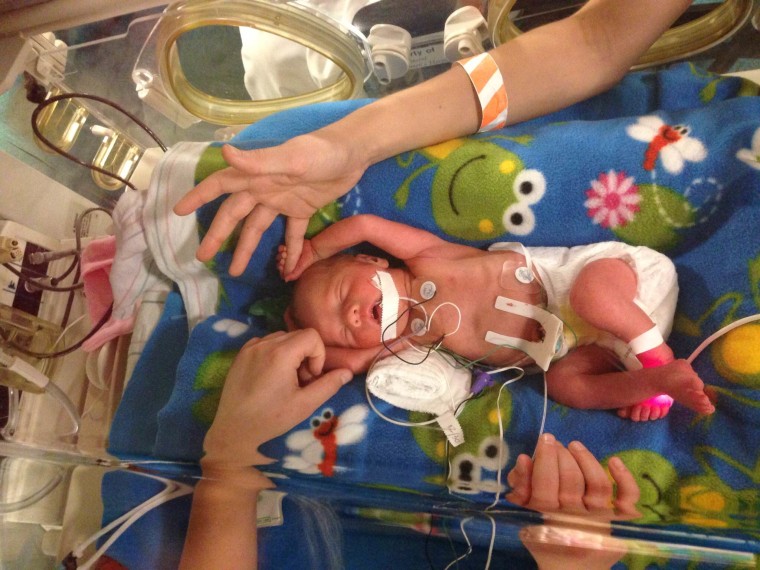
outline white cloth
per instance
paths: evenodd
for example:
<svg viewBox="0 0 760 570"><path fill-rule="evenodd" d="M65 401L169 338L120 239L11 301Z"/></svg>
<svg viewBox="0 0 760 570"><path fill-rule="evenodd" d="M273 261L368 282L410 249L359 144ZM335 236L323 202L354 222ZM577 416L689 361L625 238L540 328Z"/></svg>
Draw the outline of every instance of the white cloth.
<svg viewBox="0 0 760 570"><path fill-rule="evenodd" d="M528 248L547 293L548 304L547 309L566 322L566 339L577 345L594 343L612 349L628 368L639 368L640 364L634 356L626 343L585 323L570 307L569 298L570 289L581 270L592 261L604 258L617 258L628 262L636 273L638 281L637 293L635 301L656 325L665 340L671 332L678 295L677 275L673 262L666 256L647 247L630 245L619 242L602 242L569 248L557 247L534 247Z"/></svg>
<svg viewBox="0 0 760 570"><path fill-rule="evenodd" d="M173 207L195 184L195 170L200 157L209 144L203 143L182 142L172 147L159 162L153 173L150 186L146 194L143 212L143 221L145 236L151 256L161 273L176 283L180 290L187 314L190 331L201 321L215 313L219 290L219 282L214 273L194 257L199 244L196 215L178 216L173 213Z"/></svg>
<svg viewBox="0 0 760 570"><path fill-rule="evenodd" d="M287 38L248 27L239 28L242 43L241 56L245 72L244 79L246 89L253 100L263 100L302 95L335 83L343 73L331 60L321 54ZM357 11L370 2L366 0L302 0L297 2L319 12L345 26L350 25Z"/></svg>

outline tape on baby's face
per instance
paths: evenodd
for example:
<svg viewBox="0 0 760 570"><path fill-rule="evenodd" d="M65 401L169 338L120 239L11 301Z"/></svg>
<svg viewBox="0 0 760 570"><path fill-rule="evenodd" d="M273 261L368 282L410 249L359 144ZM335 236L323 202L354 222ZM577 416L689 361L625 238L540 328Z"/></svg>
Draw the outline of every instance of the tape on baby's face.
<svg viewBox="0 0 760 570"><path fill-rule="evenodd" d="M380 338L381 342L395 339L398 336L396 324L398 319L399 301L399 294L392 277L388 272L378 270L372 279L372 283L381 291L381 321Z"/></svg>

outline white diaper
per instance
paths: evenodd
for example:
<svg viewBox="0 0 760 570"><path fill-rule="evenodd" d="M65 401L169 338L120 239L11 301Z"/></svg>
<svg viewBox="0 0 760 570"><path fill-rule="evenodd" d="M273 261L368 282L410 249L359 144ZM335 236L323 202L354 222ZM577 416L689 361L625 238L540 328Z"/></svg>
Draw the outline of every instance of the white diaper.
<svg viewBox="0 0 760 570"><path fill-rule="evenodd" d="M565 321L569 345L597 344L613 350L627 368L634 369L642 366L632 353L627 343L584 322L570 307L569 295L572 285L580 272L589 262L603 258L617 258L627 261L638 275L638 287L635 301L657 326L663 338L667 338L672 328L678 294L677 274L673 263L667 256L643 246L633 246L619 242L603 242L570 248L556 247L529 247L530 254L546 290L548 302L547 309Z"/></svg>

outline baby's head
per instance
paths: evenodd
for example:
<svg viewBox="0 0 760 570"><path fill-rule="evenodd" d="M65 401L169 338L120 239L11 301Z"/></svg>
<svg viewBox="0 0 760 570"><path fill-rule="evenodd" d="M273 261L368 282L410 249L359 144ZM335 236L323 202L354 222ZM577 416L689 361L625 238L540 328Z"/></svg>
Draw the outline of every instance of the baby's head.
<svg viewBox="0 0 760 570"><path fill-rule="evenodd" d="M314 328L320 335L325 345L353 348L369 348L380 345L381 309L382 293L372 281L378 271L388 268L388 260L361 254L356 256L340 254L317 262L308 267L295 283L291 303L284 316L289 329Z"/></svg>

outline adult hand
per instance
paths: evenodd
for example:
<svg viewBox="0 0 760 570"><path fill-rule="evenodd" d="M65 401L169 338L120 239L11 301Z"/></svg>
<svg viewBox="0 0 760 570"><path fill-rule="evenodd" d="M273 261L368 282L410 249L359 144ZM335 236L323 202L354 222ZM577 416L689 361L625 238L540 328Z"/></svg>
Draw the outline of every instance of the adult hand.
<svg viewBox="0 0 760 570"><path fill-rule="evenodd" d="M614 457L607 463L616 487L616 492L605 470L595 457L580 442L574 441L566 448L550 434L544 434L537 447L534 461L526 455L519 455L516 465L508 475L508 481L512 490L505 497L514 504L545 513L577 515L610 521L635 518L641 516L636 506L640 496L640 490L633 476L619 458Z"/></svg>
<svg viewBox="0 0 760 570"><path fill-rule="evenodd" d="M205 261L211 259L239 223L244 220L230 267L230 274L239 275L244 271L263 234L279 213L288 216L285 242L293 255L286 269L289 274L300 255L301 246L309 218L319 209L344 194L356 184L368 166L361 149L345 137L328 128L294 138L276 147L244 151L226 145L222 150L223 157L230 167L210 175L180 200L174 207L175 214L186 215L223 194L230 194L220 207L197 252L198 260Z"/></svg>
<svg viewBox="0 0 760 570"><path fill-rule="evenodd" d="M318 334L312 328L288 333L279 332L260 339L252 339L240 350L228 373L215 419L204 440L204 466L243 467L271 462L257 450L261 444L284 433L311 415L315 409L336 393L353 376L346 369L336 369L322 375L325 353L325 348ZM306 386L299 385L297 371L302 362L315 378Z"/></svg>
<svg viewBox="0 0 760 570"><path fill-rule="evenodd" d="M533 525L520 529L519 536L521 541L535 559L540 570L564 570L568 568L582 568L586 570L608 570L626 554L628 549L625 541L611 536L609 526L605 528L578 528L549 522L542 525Z"/></svg>

